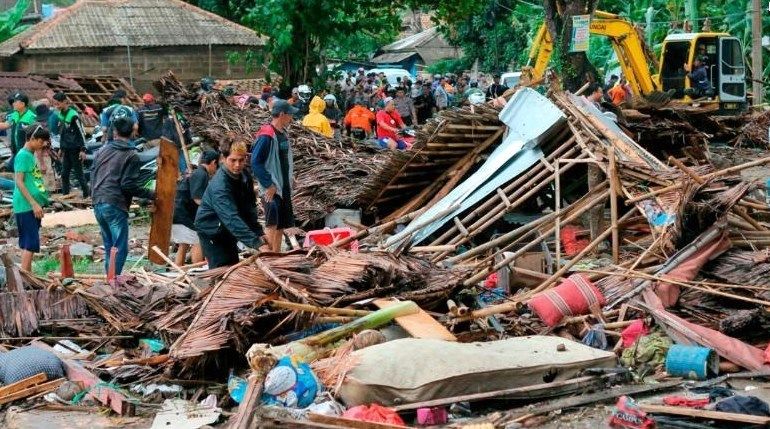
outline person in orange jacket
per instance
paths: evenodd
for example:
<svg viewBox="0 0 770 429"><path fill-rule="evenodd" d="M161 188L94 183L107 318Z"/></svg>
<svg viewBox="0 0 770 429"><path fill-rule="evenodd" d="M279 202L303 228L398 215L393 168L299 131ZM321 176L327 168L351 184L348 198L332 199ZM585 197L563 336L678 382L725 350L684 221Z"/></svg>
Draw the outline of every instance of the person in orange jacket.
<svg viewBox="0 0 770 429"><path fill-rule="evenodd" d="M362 102L356 100L355 106L348 111L344 119L344 125L349 135L357 139L362 140L372 134L372 126L376 119L374 113L369 109L364 106Z"/></svg>

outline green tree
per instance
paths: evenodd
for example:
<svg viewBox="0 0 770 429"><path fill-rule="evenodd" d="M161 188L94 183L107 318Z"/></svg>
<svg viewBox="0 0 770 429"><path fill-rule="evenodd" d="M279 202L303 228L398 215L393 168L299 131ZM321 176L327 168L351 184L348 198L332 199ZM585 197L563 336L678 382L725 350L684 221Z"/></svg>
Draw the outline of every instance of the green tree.
<svg viewBox="0 0 770 429"><path fill-rule="evenodd" d="M512 0L490 0L473 3L475 9L468 15L461 17L455 14L438 15L440 22L439 28L450 43L461 48L463 52L462 60L451 63L457 71L470 68L475 61L479 60L479 70L487 72L501 72L510 69L518 69L526 62L528 46L532 33L542 21L542 8Z"/></svg>
<svg viewBox="0 0 770 429"><path fill-rule="evenodd" d="M266 0L253 4L248 10L243 22L268 37L267 60L272 70L281 74L289 85L313 81L319 74L317 70L325 70L329 58L348 58L362 55L380 43L392 41L401 26L398 11L399 3L370 0L343 0L335 2L324 0Z"/></svg>
<svg viewBox="0 0 770 429"><path fill-rule="evenodd" d="M29 27L25 25L21 25L21 21L26 11L30 4L30 0L18 0L14 7L0 13L0 42L7 40Z"/></svg>
<svg viewBox="0 0 770 429"><path fill-rule="evenodd" d="M544 0L545 21L549 32L554 43L554 50L552 59L565 87L572 91L579 89L589 76L597 77L596 69L589 60L586 52L570 52L572 25L572 16L592 14L598 5L596 0Z"/></svg>

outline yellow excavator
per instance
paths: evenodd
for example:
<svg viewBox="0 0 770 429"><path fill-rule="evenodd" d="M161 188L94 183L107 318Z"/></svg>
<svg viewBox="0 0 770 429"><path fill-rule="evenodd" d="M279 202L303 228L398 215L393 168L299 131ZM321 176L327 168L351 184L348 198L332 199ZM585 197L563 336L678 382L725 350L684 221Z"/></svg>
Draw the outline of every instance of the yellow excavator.
<svg viewBox="0 0 770 429"><path fill-rule="evenodd" d="M589 34L604 36L609 39L616 54L623 74L626 78L633 93L654 103L660 104L672 98L676 102L689 104L696 101L702 105L709 106L724 112L743 110L746 106L745 68L740 41L727 33L707 32L671 34L664 39L659 63L647 47L637 28L630 22L621 16L597 10L590 21ZM539 28L530 50L528 67L532 81L543 79L553 50L553 43L545 23ZM692 63L696 57L707 58L708 75L713 93L709 96L694 100L684 92L693 85L687 75L683 65Z"/></svg>

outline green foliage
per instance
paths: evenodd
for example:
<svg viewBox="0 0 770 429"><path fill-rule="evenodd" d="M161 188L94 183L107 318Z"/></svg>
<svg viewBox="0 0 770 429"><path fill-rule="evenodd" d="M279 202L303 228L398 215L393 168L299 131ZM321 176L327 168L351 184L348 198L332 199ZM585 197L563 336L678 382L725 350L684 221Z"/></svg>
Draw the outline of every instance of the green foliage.
<svg viewBox="0 0 770 429"><path fill-rule="evenodd" d="M463 66L466 70L478 59L479 69L486 72L516 70L526 63L529 42L543 18L542 8L513 0L484 0L479 2L460 2L460 9L467 12L462 16L454 11L443 13L437 13L437 17L445 19L439 28L451 43L462 48L463 54L462 62L451 64L455 67Z"/></svg>
<svg viewBox="0 0 770 429"><path fill-rule="evenodd" d="M30 4L30 0L17 0L17 1L14 7L0 13L0 42L7 40L19 33L29 27L25 25L20 25L22 19L26 11Z"/></svg>
<svg viewBox="0 0 770 429"><path fill-rule="evenodd" d="M32 273L38 276L44 277L51 272L60 272L60 263L58 257L54 255L49 255L37 260L33 261L32 266ZM102 263L95 263L91 258L81 257L73 257L73 268L74 272L79 274L92 273L97 273L104 269Z"/></svg>
<svg viewBox="0 0 770 429"><path fill-rule="evenodd" d="M459 74L473 65L468 63L465 57L460 59L448 58L440 60L426 68L427 72L432 75L439 74L444 75L450 73Z"/></svg>
<svg viewBox="0 0 770 429"><path fill-rule="evenodd" d="M317 76L316 68L324 68L327 61L332 57L354 58L367 53L363 49L393 40L400 26L397 3L368 0L329 2L325 0L305 0L298 2L294 0L265 0L252 5L243 20L248 25L269 38L267 48L270 55L270 68L283 75L290 85L311 81Z"/></svg>

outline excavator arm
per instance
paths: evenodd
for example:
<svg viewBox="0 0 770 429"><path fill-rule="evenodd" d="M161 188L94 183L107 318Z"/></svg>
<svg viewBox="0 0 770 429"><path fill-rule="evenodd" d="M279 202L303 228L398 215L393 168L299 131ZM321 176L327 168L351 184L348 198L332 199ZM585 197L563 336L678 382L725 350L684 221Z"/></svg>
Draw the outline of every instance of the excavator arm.
<svg viewBox="0 0 770 429"><path fill-rule="evenodd" d="M649 68L650 63L657 70L657 62L647 49L645 44L632 23L617 15L600 11L596 11L590 23L590 33L603 36L609 38L619 61L623 73L627 80L634 94L645 96L661 91L653 80ZM553 49L553 42L544 22L539 29L534 40L529 53L529 62L534 80L542 78L547 68Z"/></svg>

